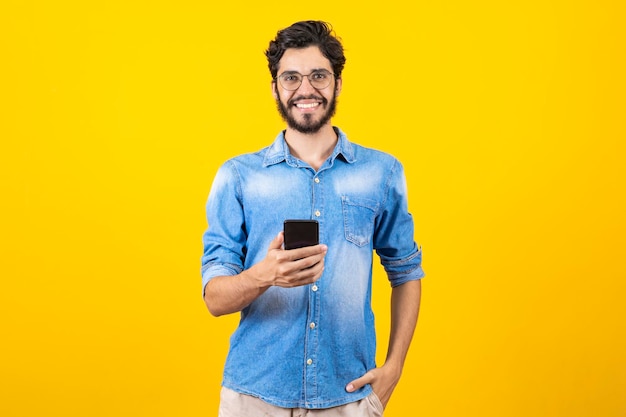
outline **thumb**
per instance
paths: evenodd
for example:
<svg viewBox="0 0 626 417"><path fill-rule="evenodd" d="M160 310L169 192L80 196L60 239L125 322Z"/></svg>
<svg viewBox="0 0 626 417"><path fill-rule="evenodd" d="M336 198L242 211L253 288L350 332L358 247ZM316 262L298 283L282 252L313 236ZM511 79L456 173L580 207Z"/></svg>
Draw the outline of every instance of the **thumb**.
<svg viewBox="0 0 626 417"><path fill-rule="evenodd" d="M351 393L361 388L367 384L371 382L372 378L371 379L371 375L369 372L367 373L361 377L350 382L346 387L346 391Z"/></svg>
<svg viewBox="0 0 626 417"><path fill-rule="evenodd" d="M268 251L270 251L276 249L281 249L284 239L284 234L281 230L278 234L272 241L269 246Z"/></svg>

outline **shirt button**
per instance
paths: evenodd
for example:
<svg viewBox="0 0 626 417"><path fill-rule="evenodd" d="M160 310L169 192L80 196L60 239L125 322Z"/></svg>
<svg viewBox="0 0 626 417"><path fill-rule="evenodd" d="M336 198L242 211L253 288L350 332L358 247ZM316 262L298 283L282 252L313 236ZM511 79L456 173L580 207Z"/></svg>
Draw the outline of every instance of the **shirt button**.
<svg viewBox="0 0 626 417"><path fill-rule="evenodd" d="M318 210L316 211L315 212L315 216L317 217L321 216L321 212Z"/></svg>
<svg viewBox="0 0 626 417"><path fill-rule="evenodd" d="M319 183L320 182L319 178L316 177L314 180L315 183Z"/></svg>
<svg viewBox="0 0 626 417"><path fill-rule="evenodd" d="M313 285L311 289L312 289L312 291L316 292L318 289L319 288L315 285Z"/></svg>
<svg viewBox="0 0 626 417"><path fill-rule="evenodd" d="M306 363L308 364L306 365L311 365L313 363L312 359L308 359Z"/></svg>
<svg viewBox="0 0 626 417"><path fill-rule="evenodd" d="M315 323L311 322L313 323L310 323L309 327L312 329L314 329L316 327Z"/></svg>

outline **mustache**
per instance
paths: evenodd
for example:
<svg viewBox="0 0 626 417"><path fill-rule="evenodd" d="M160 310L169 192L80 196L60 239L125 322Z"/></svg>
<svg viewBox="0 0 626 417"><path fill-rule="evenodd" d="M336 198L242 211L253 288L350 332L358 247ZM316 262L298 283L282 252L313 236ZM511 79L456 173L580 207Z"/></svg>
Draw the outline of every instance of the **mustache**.
<svg viewBox="0 0 626 417"><path fill-rule="evenodd" d="M303 100L317 100L321 101L324 106L328 103L328 100L322 96L312 95L307 96L301 95L300 96L294 97L288 100L287 103L289 106L293 106L296 101Z"/></svg>

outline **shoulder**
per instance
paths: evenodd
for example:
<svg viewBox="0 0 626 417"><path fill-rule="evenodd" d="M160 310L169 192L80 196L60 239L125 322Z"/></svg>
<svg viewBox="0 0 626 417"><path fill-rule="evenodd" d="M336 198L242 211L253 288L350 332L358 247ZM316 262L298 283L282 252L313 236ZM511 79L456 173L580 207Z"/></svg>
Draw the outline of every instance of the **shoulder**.
<svg viewBox="0 0 626 417"><path fill-rule="evenodd" d="M271 147L272 146L268 146L254 152L243 153L232 157L224 161L219 169L234 170L260 168L263 163L265 156L268 152Z"/></svg>
<svg viewBox="0 0 626 417"><path fill-rule="evenodd" d="M267 166L276 164L284 160L286 156L286 145L284 139L284 132L280 132L271 144L262 148L256 152L244 153L229 159L223 165L229 165L235 168L250 169L256 170Z"/></svg>
<svg viewBox="0 0 626 417"><path fill-rule="evenodd" d="M375 165L384 167L386 169L396 169L393 167L401 166L400 161L393 155L387 152L378 149L366 147L355 143L351 143L354 153L356 163L361 164Z"/></svg>
<svg viewBox="0 0 626 417"><path fill-rule="evenodd" d="M341 149L345 156L350 162L354 162L358 165L365 164L380 166L390 169L394 166L399 164L399 160L394 155L378 149L367 147L351 141L345 133L339 128L335 127L341 143Z"/></svg>

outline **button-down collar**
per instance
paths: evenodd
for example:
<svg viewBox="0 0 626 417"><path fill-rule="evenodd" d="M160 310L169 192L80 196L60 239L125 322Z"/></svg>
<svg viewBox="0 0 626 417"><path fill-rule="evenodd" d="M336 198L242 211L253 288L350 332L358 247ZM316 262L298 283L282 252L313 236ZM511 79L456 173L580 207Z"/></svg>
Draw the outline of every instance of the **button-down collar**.
<svg viewBox="0 0 626 417"><path fill-rule="evenodd" d="M268 148L263 161L263 166L266 167L285 161L293 166L298 166L301 162L292 155L285 140L285 131L282 131L276 138L272 145ZM332 163L337 156L341 155L347 163L352 163L356 161L355 152L353 146L348 140L345 134L338 128L333 127L338 137L338 141L329 159Z"/></svg>

